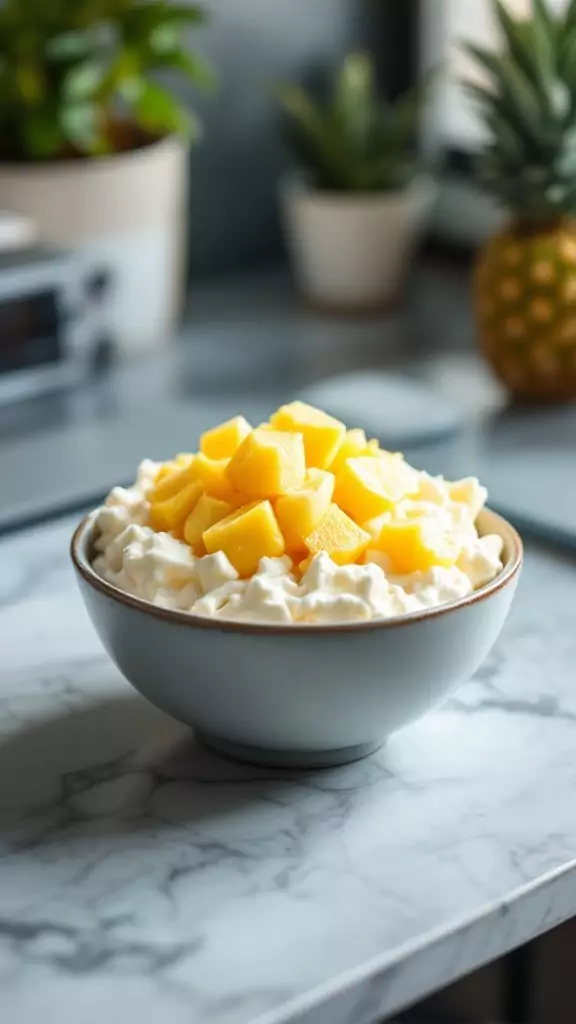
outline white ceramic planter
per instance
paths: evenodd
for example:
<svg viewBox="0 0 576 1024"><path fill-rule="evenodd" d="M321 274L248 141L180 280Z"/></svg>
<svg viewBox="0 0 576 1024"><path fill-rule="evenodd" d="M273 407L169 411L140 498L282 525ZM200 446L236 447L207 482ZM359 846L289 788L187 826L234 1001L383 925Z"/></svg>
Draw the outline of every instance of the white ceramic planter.
<svg viewBox="0 0 576 1024"><path fill-rule="evenodd" d="M424 227L436 195L435 184L423 176L404 192L357 195L316 191L297 178L282 185L283 217L296 280L302 292L314 306L337 312L376 311L395 303L399 296L407 267Z"/></svg>
<svg viewBox="0 0 576 1024"><path fill-rule="evenodd" d="M149 348L167 339L180 310L183 297L184 273L187 145L177 138L167 138L140 149L108 158L35 165L0 165L0 208L23 215L36 223L40 240L75 250L88 267L103 266L109 271L112 280L107 319L123 354L132 354Z"/></svg>

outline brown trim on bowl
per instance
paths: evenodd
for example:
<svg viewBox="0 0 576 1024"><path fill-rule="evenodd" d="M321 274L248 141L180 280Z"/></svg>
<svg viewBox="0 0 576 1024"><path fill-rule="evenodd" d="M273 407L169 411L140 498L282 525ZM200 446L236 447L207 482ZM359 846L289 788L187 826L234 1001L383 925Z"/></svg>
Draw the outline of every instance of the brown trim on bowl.
<svg viewBox="0 0 576 1024"><path fill-rule="evenodd" d="M486 509L499 527L497 531L509 549L507 561L502 571L492 582L463 598L440 606L387 619L375 619L359 622L329 625L323 624L264 624L210 618L183 611L172 610L159 607L150 602L126 593L103 579L96 573L80 549L80 543L90 524L92 512L83 518L72 536L70 551L74 567L83 580L93 588L115 601L137 611L150 614L156 618L184 626L255 635L293 634L306 635L365 632L408 625L452 613L464 607L483 601L512 582L519 572L523 561L523 543L516 529L501 516L490 509Z"/></svg>

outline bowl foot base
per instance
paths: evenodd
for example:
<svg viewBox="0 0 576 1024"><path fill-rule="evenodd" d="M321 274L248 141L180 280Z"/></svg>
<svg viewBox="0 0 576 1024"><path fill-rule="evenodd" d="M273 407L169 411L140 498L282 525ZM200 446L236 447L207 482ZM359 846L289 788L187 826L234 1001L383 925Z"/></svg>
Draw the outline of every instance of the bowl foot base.
<svg viewBox="0 0 576 1024"><path fill-rule="evenodd" d="M331 750L317 751L302 751L258 748L241 744L198 732L197 736L204 744L217 752L233 759L261 766L285 768L326 768L347 764L369 756L382 746L383 740Z"/></svg>

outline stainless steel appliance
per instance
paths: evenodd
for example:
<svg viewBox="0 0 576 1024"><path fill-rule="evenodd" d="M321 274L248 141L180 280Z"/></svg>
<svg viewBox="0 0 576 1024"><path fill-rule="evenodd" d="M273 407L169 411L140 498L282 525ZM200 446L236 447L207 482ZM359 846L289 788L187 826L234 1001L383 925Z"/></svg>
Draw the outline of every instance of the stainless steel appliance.
<svg viewBox="0 0 576 1024"><path fill-rule="evenodd" d="M0 402L11 401L41 391L68 386L82 380L94 364L109 358L112 348L112 339L106 323L106 299L112 284L105 268L87 265L78 254L34 245L0 252Z"/></svg>

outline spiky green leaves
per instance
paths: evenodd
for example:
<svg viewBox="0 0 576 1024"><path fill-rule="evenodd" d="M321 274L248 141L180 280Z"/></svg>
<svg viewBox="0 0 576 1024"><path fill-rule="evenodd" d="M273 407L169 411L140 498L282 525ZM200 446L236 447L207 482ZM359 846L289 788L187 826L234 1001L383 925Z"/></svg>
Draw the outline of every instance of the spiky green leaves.
<svg viewBox="0 0 576 1024"><path fill-rule="evenodd" d="M305 90L295 85L285 85L278 89L279 100L285 116L285 136L298 161L310 176L315 186L324 190L355 192L387 191L405 187L412 179L417 170L415 146L419 121L429 90L429 82L424 83L392 104L377 99L372 63L368 55L357 53L347 57L335 82L331 98L324 106L315 101Z"/></svg>
<svg viewBox="0 0 576 1024"><path fill-rule="evenodd" d="M513 17L504 0L492 0L495 18L501 31L503 46L498 53L468 43L464 44L466 51L483 71L487 84L462 83L488 130L490 139L478 163L479 173L484 183L500 202L522 219L538 221L576 212L576 0L571 0L564 14L554 15L545 0L532 0L530 16L523 19Z"/></svg>

